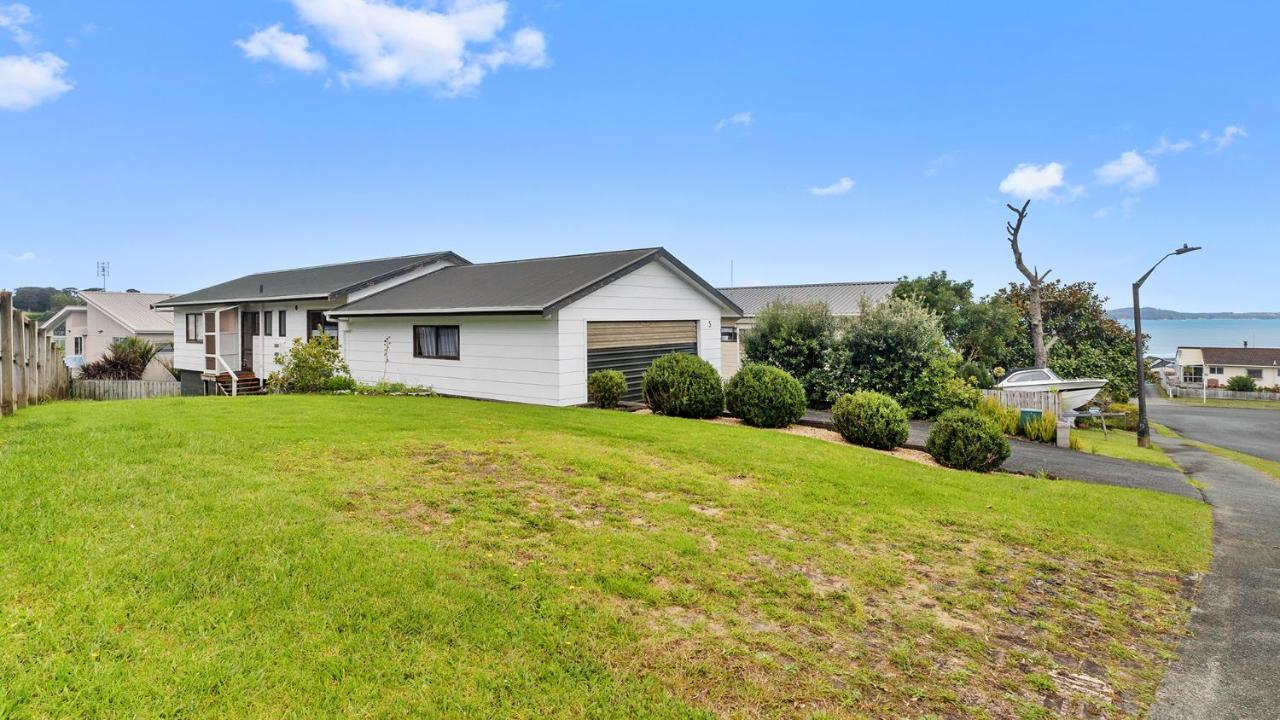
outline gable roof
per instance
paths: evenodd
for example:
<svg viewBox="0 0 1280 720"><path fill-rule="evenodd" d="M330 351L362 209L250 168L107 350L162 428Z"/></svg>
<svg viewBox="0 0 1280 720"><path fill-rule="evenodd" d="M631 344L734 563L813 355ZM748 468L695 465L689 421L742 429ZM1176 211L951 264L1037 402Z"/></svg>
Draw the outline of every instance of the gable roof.
<svg viewBox="0 0 1280 720"><path fill-rule="evenodd" d="M1212 365L1265 367L1280 366L1280 348L1213 347L1201 347L1204 365Z"/></svg>
<svg viewBox="0 0 1280 720"><path fill-rule="evenodd" d="M682 274L730 313L736 314L741 311L735 304L660 247L446 267L328 312L333 317L360 315L402 315L503 313L537 313L545 316L651 262L664 261Z"/></svg>
<svg viewBox="0 0 1280 720"><path fill-rule="evenodd" d="M102 312L133 333L171 333L173 329L173 311L153 311L152 306L173 297L170 293L91 292L83 292L79 294L88 305Z"/></svg>
<svg viewBox="0 0 1280 720"><path fill-rule="evenodd" d="M66 305L61 308L41 324L41 329L46 330L50 330L55 328L63 322L70 314L78 312L87 312L87 306L83 305Z"/></svg>
<svg viewBox="0 0 1280 720"><path fill-rule="evenodd" d="M389 279L439 260L448 260L464 264L469 262L448 250L430 253L274 271L252 274L169 299L156 304L157 307L168 307L233 302L254 302L272 300L330 299Z"/></svg>
<svg viewBox="0 0 1280 720"><path fill-rule="evenodd" d="M867 302L874 305L889 298L897 284L893 281L873 281L869 282L855 282L787 285L749 286L720 288L722 293L742 308L744 316L754 317L767 305L776 300L796 303L801 302L824 302L834 316L851 316L860 314L861 301L865 298Z"/></svg>

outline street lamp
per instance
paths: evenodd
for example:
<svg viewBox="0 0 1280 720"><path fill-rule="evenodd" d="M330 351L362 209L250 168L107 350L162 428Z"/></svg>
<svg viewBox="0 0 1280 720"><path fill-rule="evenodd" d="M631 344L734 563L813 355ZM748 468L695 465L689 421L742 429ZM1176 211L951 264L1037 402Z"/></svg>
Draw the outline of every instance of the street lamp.
<svg viewBox="0 0 1280 720"><path fill-rule="evenodd" d="M1140 287L1163 261L1171 256L1184 254L1200 250L1199 246L1192 247L1184 243L1182 247L1178 248L1164 256L1133 284L1133 313L1135 340L1138 407L1137 444L1141 447L1151 447L1150 431L1148 422L1144 386L1145 380L1144 344L1141 323L1141 306L1139 296Z"/></svg>

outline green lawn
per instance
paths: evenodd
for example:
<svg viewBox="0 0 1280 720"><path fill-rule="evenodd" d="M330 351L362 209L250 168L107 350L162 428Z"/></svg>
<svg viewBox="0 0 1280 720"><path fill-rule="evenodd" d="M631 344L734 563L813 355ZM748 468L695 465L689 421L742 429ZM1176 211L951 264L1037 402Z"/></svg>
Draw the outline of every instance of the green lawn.
<svg viewBox="0 0 1280 720"><path fill-rule="evenodd" d="M1187 405L1204 405L1210 407L1267 410L1280 410L1280 401L1260 400L1219 399L1209 398L1202 402L1201 398L1187 397L1167 398L1172 402Z"/></svg>
<svg viewBox="0 0 1280 720"><path fill-rule="evenodd" d="M866 717L1048 717L1087 706L1124 718L1143 713L1188 619L1190 574L1205 572L1210 552L1211 517L1207 505L1152 492L1014 476L963 474L812 438L709 423L593 410L539 408L438 398L266 396L56 404L30 408L0 424L0 717ZM1087 673L1105 683L1097 694L1077 696L1063 679Z"/></svg>
<svg viewBox="0 0 1280 720"><path fill-rule="evenodd" d="M1094 430L1072 429L1072 436L1079 439L1082 449L1086 452L1159 466L1177 469L1177 465L1170 459L1166 453L1154 444L1148 448L1139 447L1136 442L1136 433L1128 431L1110 430L1105 434L1099 429Z"/></svg>

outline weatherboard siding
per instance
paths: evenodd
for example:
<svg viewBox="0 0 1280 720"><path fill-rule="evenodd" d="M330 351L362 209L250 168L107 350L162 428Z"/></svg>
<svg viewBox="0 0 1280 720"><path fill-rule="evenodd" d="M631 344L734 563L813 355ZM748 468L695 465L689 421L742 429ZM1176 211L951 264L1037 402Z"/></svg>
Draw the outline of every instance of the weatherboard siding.
<svg viewBox="0 0 1280 720"><path fill-rule="evenodd" d="M561 309L555 316L560 340L560 393L557 404L566 405L586 402L586 370L587 340L586 323L593 321L640 321L695 320L698 327L698 354L715 367L720 368L720 323L722 308L696 287L661 261L649 263Z"/></svg>
<svg viewBox="0 0 1280 720"><path fill-rule="evenodd" d="M352 317L346 321L344 353L354 378L359 382L371 384L383 380L425 386L443 394L537 404L568 404L561 402L557 323L537 315L504 316ZM458 325L460 329L460 360L418 358L413 356L412 329L413 325Z"/></svg>

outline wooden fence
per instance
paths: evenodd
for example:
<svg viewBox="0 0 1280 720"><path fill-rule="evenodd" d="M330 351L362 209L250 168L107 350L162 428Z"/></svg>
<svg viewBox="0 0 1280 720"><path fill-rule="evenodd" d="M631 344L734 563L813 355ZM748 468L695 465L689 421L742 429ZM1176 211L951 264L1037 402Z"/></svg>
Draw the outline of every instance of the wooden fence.
<svg viewBox="0 0 1280 720"><path fill-rule="evenodd" d="M1263 400L1280 401L1280 393L1263 391L1247 392L1233 391L1222 388L1206 388L1173 386L1167 388L1171 396L1193 398L1198 399L1204 397L1213 399L1252 400Z"/></svg>
<svg viewBox="0 0 1280 720"><path fill-rule="evenodd" d="M141 399L177 396L181 395L181 383L176 381L112 380L86 380L77 378L71 381L71 397L77 399L100 400L114 400Z"/></svg>
<svg viewBox="0 0 1280 720"><path fill-rule="evenodd" d="M22 408L48 400L65 397L69 387L69 371L65 364L63 349L54 343L51 335L40 329L36 318L14 308L12 292L0 290L0 416L7 416Z"/></svg>
<svg viewBox="0 0 1280 720"><path fill-rule="evenodd" d="M988 389L981 392L987 397L997 399L1003 406L1020 409L1038 409L1044 412L1052 412L1056 417L1061 417L1060 404L1060 397L1058 393L1038 391L1027 391Z"/></svg>

